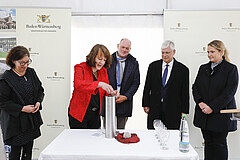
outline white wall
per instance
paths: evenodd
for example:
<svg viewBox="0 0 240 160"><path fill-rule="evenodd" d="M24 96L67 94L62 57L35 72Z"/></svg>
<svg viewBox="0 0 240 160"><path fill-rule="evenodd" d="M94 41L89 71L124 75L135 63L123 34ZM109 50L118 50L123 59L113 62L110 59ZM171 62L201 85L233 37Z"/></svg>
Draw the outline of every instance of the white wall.
<svg viewBox="0 0 240 160"><path fill-rule="evenodd" d="M99 13L97 12L112 13L157 13L162 12L163 8L166 8L166 3L168 7L167 9L189 9L193 10L200 9L240 9L240 0L119 0L121 1L113 0L1 0L1 6L34 7L57 7L72 8L72 12L87 13Z"/></svg>
<svg viewBox="0 0 240 160"><path fill-rule="evenodd" d="M118 1L114 0L20 0L22 1L16 0L1 0L1 6L8 6L29 7L63 7L72 8L72 12L85 13L144 13L142 12L154 13L161 12L165 6L165 0L122 0Z"/></svg>
<svg viewBox="0 0 240 160"><path fill-rule="evenodd" d="M168 9L181 9L200 10L218 9L240 9L240 1L238 0L168 0Z"/></svg>

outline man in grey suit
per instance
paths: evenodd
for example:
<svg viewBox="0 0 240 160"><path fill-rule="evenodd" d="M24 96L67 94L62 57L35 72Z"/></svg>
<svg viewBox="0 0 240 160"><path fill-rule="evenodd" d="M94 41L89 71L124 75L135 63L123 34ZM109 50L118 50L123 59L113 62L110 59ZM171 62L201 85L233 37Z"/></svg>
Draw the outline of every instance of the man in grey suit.
<svg viewBox="0 0 240 160"><path fill-rule="evenodd" d="M147 129L154 129L153 124L154 119L160 119L165 125L169 129L179 129L181 117L181 113L189 113L189 69L183 64L177 61L174 57L176 51L174 43L168 40L163 43L161 48L162 50L162 59L153 62L149 65L145 83L143 94L142 104L144 111L148 114L147 125Z"/></svg>
<svg viewBox="0 0 240 160"><path fill-rule="evenodd" d="M120 95L118 99L116 99L116 108L117 124L117 128L120 129L125 129L126 121L127 123L128 117L132 117L133 101L133 97L137 90L140 84L140 79L139 66L138 62L135 57L134 57L129 53L131 49L131 42L128 38L123 38L117 46L118 50L118 51L112 54L112 59L113 57L112 63L109 69L108 70L109 82L110 84L114 89L119 91ZM102 114L104 117L105 113L105 105L103 105L102 110Z"/></svg>

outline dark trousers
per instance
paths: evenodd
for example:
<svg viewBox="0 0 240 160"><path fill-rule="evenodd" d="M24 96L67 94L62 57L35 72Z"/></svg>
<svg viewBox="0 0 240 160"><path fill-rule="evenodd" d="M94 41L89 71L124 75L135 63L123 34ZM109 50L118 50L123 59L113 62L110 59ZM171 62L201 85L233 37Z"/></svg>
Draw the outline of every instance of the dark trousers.
<svg viewBox="0 0 240 160"><path fill-rule="evenodd" d="M128 119L128 117L117 117L117 129L125 129L125 126Z"/></svg>
<svg viewBox="0 0 240 160"><path fill-rule="evenodd" d="M9 156L9 160L20 160L20 154L21 156L21 160L30 160L32 159L32 155L33 141L30 141L30 142L22 146L11 146L11 151Z"/></svg>
<svg viewBox="0 0 240 160"><path fill-rule="evenodd" d="M228 160L228 151L227 142L226 137L227 139L228 132L214 132L201 129L205 144L204 153L204 160Z"/></svg>
<svg viewBox="0 0 240 160"><path fill-rule="evenodd" d="M154 129L153 123L155 119L157 119L161 120L164 125L166 125L165 121L166 119L165 115L166 105L163 101L164 101L162 97L158 110L157 109L157 113L152 113L151 111L151 107L150 110L151 113L148 113L147 120L147 128L150 129ZM166 127L168 127L167 125ZM162 92L163 94L163 91Z"/></svg>
<svg viewBox="0 0 240 160"><path fill-rule="evenodd" d="M99 115L99 110L94 110L94 112L91 108L89 109L88 109L82 122L79 121L73 117L69 114L68 113L69 119L69 123L70 129L99 129L101 125L101 123Z"/></svg>
<svg viewBox="0 0 240 160"><path fill-rule="evenodd" d="M128 117L117 117L117 129L125 129L126 123L128 119ZM105 129L105 123L106 125L105 118L106 117L102 117L103 121L103 126Z"/></svg>

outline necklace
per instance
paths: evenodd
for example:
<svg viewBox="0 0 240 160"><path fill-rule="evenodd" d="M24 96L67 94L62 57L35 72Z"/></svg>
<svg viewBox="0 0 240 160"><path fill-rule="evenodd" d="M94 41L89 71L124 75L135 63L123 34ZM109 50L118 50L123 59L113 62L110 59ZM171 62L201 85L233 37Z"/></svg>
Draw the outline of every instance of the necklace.
<svg viewBox="0 0 240 160"><path fill-rule="evenodd" d="M18 72L16 71L18 70L14 69L12 70L19 76L23 77L25 80L26 81L27 81L27 77L25 75Z"/></svg>

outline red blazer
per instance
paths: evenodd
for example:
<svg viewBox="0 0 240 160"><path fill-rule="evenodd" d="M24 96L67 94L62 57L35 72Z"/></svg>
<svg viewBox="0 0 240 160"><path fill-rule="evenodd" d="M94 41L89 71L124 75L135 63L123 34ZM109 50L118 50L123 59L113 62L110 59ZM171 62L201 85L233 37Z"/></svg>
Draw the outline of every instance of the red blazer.
<svg viewBox="0 0 240 160"><path fill-rule="evenodd" d="M87 110L91 97L92 93L93 94L95 95L99 90L100 102L100 107L99 114L100 114L103 96L107 95L106 91L101 88L97 88L99 82L104 82L109 84L109 82L107 73L107 69L104 67L99 70L98 73L97 81L93 81L93 79L92 68L85 62L75 65L74 70L75 70L74 75L74 89L72 94L72 98L70 101L69 110L69 114L73 117L81 122L82 122L83 119Z"/></svg>

